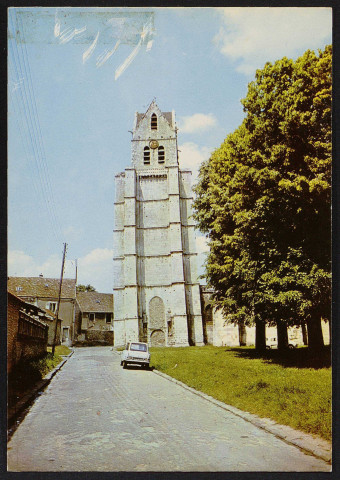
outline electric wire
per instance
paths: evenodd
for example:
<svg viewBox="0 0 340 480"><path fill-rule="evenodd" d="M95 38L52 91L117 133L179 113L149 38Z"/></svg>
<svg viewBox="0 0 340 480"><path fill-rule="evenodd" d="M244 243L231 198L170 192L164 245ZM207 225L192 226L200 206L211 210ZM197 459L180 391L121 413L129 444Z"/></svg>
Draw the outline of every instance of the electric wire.
<svg viewBox="0 0 340 480"><path fill-rule="evenodd" d="M17 91L22 100L22 108L24 115L19 115L26 124L28 134L24 143L28 144L33 154L33 162L30 162L30 155L28 155L28 160L35 168L38 172L38 177L40 181L40 189L48 212L48 216L51 223L53 235L59 244L62 238L60 224L57 217L54 197L46 162L46 157L37 110L34 93L26 46L24 51L22 47L24 39L19 30L23 31L23 26L21 20L21 28L15 29L13 17L9 12L9 17L13 30L18 34L21 41L21 48L18 47L15 35L13 41L9 40L9 60L13 60L13 65L19 84ZM15 95L18 105L20 99ZM27 145L24 148L27 156ZM11 97L14 97L13 92L10 91ZM22 86L19 85L22 79Z"/></svg>
<svg viewBox="0 0 340 480"><path fill-rule="evenodd" d="M34 91L31 72L24 32L24 29L21 17L20 17L20 23L24 48L24 54L23 58L26 59L26 69L25 69L28 73L29 80L28 85L31 90L33 101L33 117L36 121L36 125L41 152L41 161L45 177L50 194L51 202L51 206L55 223L58 233L59 240L63 237L60 226L60 222L57 215L55 203L54 190L52 187L50 180L50 177L46 160L46 154L44 145L42 135L40 124L39 117L37 110L35 95L35 91Z"/></svg>

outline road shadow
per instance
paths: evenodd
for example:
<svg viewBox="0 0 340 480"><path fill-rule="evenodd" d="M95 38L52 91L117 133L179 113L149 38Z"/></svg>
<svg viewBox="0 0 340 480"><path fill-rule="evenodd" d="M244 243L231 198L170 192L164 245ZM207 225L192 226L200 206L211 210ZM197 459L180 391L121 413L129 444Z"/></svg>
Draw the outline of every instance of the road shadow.
<svg viewBox="0 0 340 480"><path fill-rule="evenodd" d="M310 368L314 369L329 368L331 365L331 349L329 345L323 347L319 353L311 352L308 347L304 347L293 349L288 349L284 351L280 351L277 349L267 349L262 352L258 352L252 347L239 347L229 348L228 351L232 351L239 357L250 359L262 359L264 362L277 364L286 367L303 369L304 368Z"/></svg>
<svg viewBox="0 0 340 480"><path fill-rule="evenodd" d="M155 367L154 366L146 367L143 368L138 365L132 365L127 364L125 368L127 370L134 370L149 371L153 371Z"/></svg>

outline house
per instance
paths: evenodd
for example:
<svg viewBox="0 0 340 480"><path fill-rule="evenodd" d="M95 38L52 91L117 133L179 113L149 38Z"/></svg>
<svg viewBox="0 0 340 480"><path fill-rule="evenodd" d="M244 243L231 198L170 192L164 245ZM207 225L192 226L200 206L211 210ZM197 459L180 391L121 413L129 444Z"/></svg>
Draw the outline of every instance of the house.
<svg viewBox="0 0 340 480"><path fill-rule="evenodd" d="M41 275L38 277L8 277L8 289L10 292L26 302L49 311L53 314L56 314L59 295L60 280L53 278L46 278ZM74 332L75 313L76 291L76 279L63 279L61 294L61 298L58 317L62 320L60 334L59 338L61 343L69 345L72 343Z"/></svg>
<svg viewBox="0 0 340 480"><path fill-rule="evenodd" d="M25 302L13 294L8 291L8 308L7 329L8 333L7 338L7 372L9 373L20 360L38 357L42 356L47 350L48 326L46 322L46 315L43 310L36 306Z"/></svg>
<svg viewBox="0 0 340 480"><path fill-rule="evenodd" d="M56 336L55 344L60 346L61 340L61 325L62 321L61 318L58 318L57 332L55 336L56 320L56 314L47 309L42 309L45 313L46 317L44 321L48 326L49 327L48 332L48 346L52 346L54 342L54 337Z"/></svg>
<svg viewBox="0 0 340 480"><path fill-rule="evenodd" d="M113 345L113 295L111 294L95 292L78 292L76 299L76 327L75 342L79 344L94 344Z"/></svg>

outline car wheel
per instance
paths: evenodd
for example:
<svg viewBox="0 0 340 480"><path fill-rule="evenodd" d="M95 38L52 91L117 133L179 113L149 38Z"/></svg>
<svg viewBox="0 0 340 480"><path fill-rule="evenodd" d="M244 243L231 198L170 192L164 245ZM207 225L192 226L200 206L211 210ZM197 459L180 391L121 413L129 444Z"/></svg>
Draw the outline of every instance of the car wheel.
<svg viewBox="0 0 340 480"><path fill-rule="evenodd" d="M296 347L292 344L289 344L288 347L289 349L293 349Z"/></svg>
<svg viewBox="0 0 340 480"><path fill-rule="evenodd" d="M123 364L122 360L120 363L120 366L124 365Z"/></svg>
<svg viewBox="0 0 340 480"><path fill-rule="evenodd" d="M123 369L126 369L127 365L125 361L122 362Z"/></svg>

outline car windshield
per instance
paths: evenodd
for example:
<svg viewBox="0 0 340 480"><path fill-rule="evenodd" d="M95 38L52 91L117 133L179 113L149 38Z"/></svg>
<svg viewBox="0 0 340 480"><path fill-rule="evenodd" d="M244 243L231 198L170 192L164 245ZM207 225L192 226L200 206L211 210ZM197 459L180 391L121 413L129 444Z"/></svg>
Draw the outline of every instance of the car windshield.
<svg viewBox="0 0 340 480"><path fill-rule="evenodd" d="M138 343L131 343L130 348L130 350L136 351L140 351L145 352L147 351L147 345Z"/></svg>

